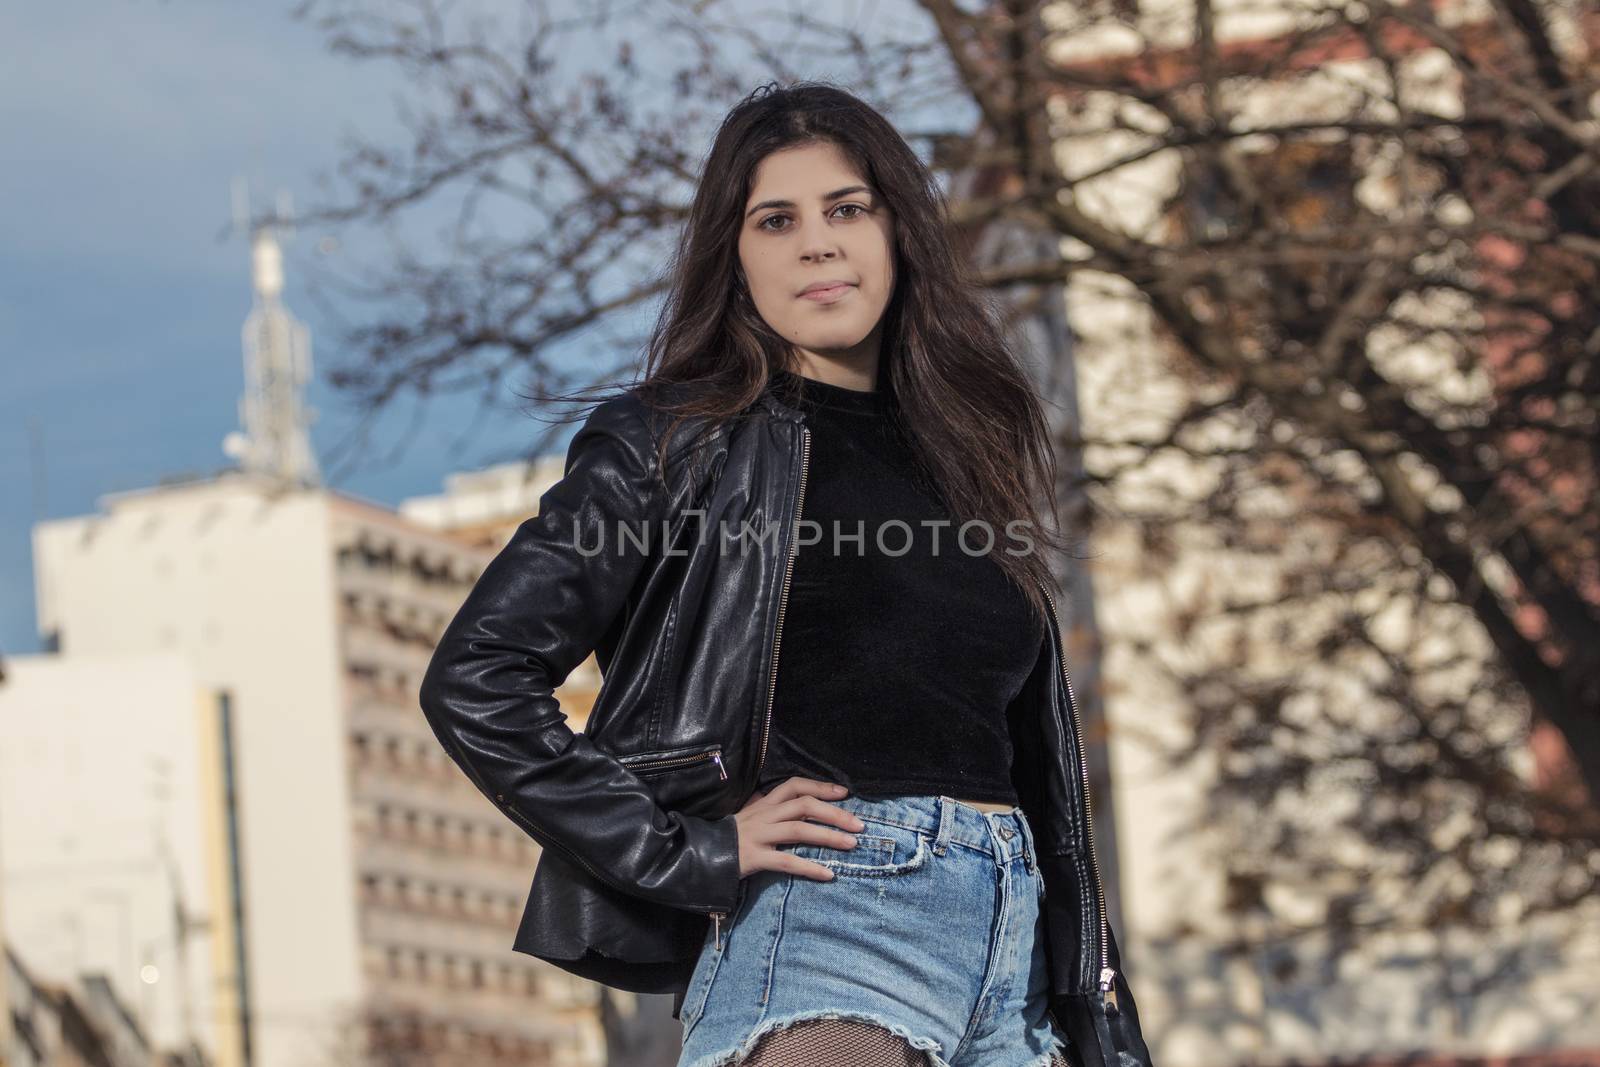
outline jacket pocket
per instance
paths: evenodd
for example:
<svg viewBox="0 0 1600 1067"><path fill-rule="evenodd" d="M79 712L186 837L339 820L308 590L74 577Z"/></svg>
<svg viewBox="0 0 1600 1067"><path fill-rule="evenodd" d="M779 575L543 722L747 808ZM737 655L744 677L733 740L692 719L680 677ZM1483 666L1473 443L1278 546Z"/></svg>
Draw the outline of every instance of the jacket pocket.
<svg viewBox="0 0 1600 1067"><path fill-rule="evenodd" d="M618 760L639 776L643 777L691 767L708 762L725 775L721 762L722 748L720 743L691 745L631 754L619 755Z"/></svg>
<svg viewBox="0 0 1600 1067"><path fill-rule="evenodd" d="M722 762L723 746L719 743L701 743L617 756L621 763L647 784L659 807L698 815L711 812L729 784L729 776Z"/></svg>

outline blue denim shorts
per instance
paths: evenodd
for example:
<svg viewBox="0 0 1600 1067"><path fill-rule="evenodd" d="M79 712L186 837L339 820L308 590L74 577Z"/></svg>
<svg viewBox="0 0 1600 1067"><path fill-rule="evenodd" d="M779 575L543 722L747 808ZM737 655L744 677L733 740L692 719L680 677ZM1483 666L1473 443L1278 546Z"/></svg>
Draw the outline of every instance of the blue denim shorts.
<svg viewBox="0 0 1600 1067"><path fill-rule="evenodd" d="M1047 1067L1068 1041L1049 1015L1042 900L1044 891L1030 828L1021 809L989 813L942 795L851 796L832 802L864 822L854 849L792 842L778 847L833 869L831 882L764 869L745 877L720 934L709 928L681 1004L682 1046L678 1067L722 1067L740 1062L765 1034L808 1018L845 1018L877 1023L926 1052L930 1067Z"/></svg>

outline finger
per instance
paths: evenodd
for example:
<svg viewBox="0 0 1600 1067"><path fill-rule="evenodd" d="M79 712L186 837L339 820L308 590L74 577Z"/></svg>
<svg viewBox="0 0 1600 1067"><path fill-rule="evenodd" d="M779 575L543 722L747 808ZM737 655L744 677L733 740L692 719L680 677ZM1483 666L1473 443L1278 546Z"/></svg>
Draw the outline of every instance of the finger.
<svg viewBox="0 0 1600 1067"><path fill-rule="evenodd" d="M740 812L752 810L759 811L770 808L774 805L781 803L790 794L785 791L783 782L766 790L754 790L740 807Z"/></svg>
<svg viewBox="0 0 1600 1067"><path fill-rule="evenodd" d="M799 804L804 817L831 824L849 830L859 830L862 826L861 822L855 814L814 796L807 795L796 799L795 803Z"/></svg>
<svg viewBox="0 0 1600 1067"><path fill-rule="evenodd" d="M835 782L799 776L792 776L788 781L792 782L817 796L834 796L841 797L848 794L849 790L844 784Z"/></svg>
<svg viewBox="0 0 1600 1067"><path fill-rule="evenodd" d="M857 837L855 833L835 829L818 823L801 820L794 820L777 824L772 828L779 834L773 840L785 843L806 843L841 849L849 849L857 846Z"/></svg>
<svg viewBox="0 0 1600 1067"><path fill-rule="evenodd" d="M776 808L764 813L750 824L751 839L760 845L779 846L794 843L807 843L836 848L853 848L856 844L856 836L865 826L854 815L810 798L798 798L788 804L789 818L781 817L784 809ZM818 814L836 811L846 820L844 827L826 820L816 821L806 818L811 812L807 804L821 804L822 809Z"/></svg>
<svg viewBox="0 0 1600 1067"><path fill-rule="evenodd" d="M839 799L848 794L848 790L844 785L800 776L792 776L774 787L770 794L779 802L806 795Z"/></svg>
<svg viewBox="0 0 1600 1067"><path fill-rule="evenodd" d="M776 805L770 812L773 821L779 821L804 818L824 814L825 809L834 807L812 795L803 793L789 798Z"/></svg>
<svg viewBox="0 0 1600 1067"><path fill-rule="evenodd" d="M835 876L835 872L822 864L799 857L790 852L773 850L763 856L764 861L770 858L769 869L822 881L831 881Z"/></svg>

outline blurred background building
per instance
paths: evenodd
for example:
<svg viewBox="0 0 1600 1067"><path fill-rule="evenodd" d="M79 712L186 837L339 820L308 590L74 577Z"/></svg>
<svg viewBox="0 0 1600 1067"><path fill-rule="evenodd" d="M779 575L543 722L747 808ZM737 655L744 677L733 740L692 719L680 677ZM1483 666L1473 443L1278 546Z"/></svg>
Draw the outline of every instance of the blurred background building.
<svg viewBox="0 0 1600 1067"><path fill-rule="evenodd" d="M1492 929L1475 920L1383 923L1351 954L1340 946L1365 920L1329 903L1344 892L1382 903L1439 891L1403 872L1367 880L1329 867L1299 890L1253 873L1242 849L1222 863L1209 829L1295 846L1295 833L1336 835L1350 871L1383 866L1380 831L1346 841L1348 812L1369 802L1367 781L1342 775L1336 746L1302 768L1302 789L1259 789L1260 818L1201 816L1222 775L1249 777L1247 766L1221 766L1191 727L1207 694L1174 686L1181 677L1238 669L1240 713L1287 674L1327 678L1354 723L1387 720L1387 695L1348 664L1323 663L1290 635L1319 626L1335 633L1342 613L1359 610L1424 673L1447 642L1461 665L1441 692L1468 703L1494 650L1480 632L1393 612L1375 559L1369 587L1314 597L1300 575L1327 571L1350 541L1348 530L1303 483L1249 483L1249 513L1233 528L1217 522L1206 501L1233 491L1217 460L1251 436L1237 421L1202 419L1219 383L1178 356L1150 310L1150 296L1113 270L1080 269L1064 288L1064 317L1072 324L1072 411L1088 441L1169 440L1133 476L1106 486L1110 504L1094 514L1089 578L1095 617L1077 653L1098 672L1088 700L1104 706L1108 807L1124 953L1156 1063L1173 1067L1234 1063L1466 1063L1523 1053L1518 1062L1600 1063L1600 899L1563 913L1524 917L1510 892ZM1137 0L1094 28L1060 36L1049 58L1058 80L1049 107L1062 172L1074 179L1071 202L1097 225L1191 253L1251 226L1232 190L1177 150L1139 154L1157 129L1179 144L1182 133L1129 107L1128 86L1164 87L1205 81L1195 41L1212 45L1214 105L1239 127L1326 123L1322 137L1231 139L1229 161L1284 240L1406 218L1418 181L1400 152L1362 152L1350 130L1393 114L1386 86L1427 116L1462 116L1474 86L1446 59L1452 40L1484 43L1504 10L1468 0L1428 5L1443 33L1386 31L1380 44L1339 20L1293 4L1203 6L1184 0ZM1510 374L1459 378L1450 339L1424 335L1401 342L1378 335L1368 350L1399 381L1402 359L1444 394L1513 388ZM1525 787L1570 778L1569 755L1538 720L1512 763ZM1214 321L1238 327L1225 343L1249 350L1256 336L1249 302L1272 298L1241 255L1236 304L1219 302ZM1263 255L1263 272L1298 281L1312 307L1341 293L1324 263ZM1461 810L1433 831L1442 852L1477 833ZM1571 49L1586 31L1554 6L1541 10ZM1442 292L1424 322L1469 314ZM1355 264L1374 256L1374 241L1352 236L1346 250ZM1289 350L1257 353L1262 364L1303 368ZM1225 735L1228 704L1218 688L1210 722ZM1109 446L1090 456L1091 467L1112 468L1121 459ZM1158 754L1190 750L1197 756L1180 767ZM1508 342L1486 336L1490 368ZM1069 239L1059 251L1075 259L1086 250ZM1436 872L1443 878L1471 878L1470 868ZM1282 600L1281 610L1234 607ZM1284 781L1297 773L1286 750Z"/></svg>
<svg viewBox="0 0 1600 1067"><path fill-rule="evenodd" d="M561 456L453 477L442 495L405 501L398 510L319 485L298 395L310 368L307 336L278 300L281 278L276 241L263 227L253 241L257 301L246 329L245 431L228 442L242 463L215 475L105 496L96 514L43 523L34 530L38 623L50 653L12 658L0 699L0 888L21 1047L66 1050L76 1019L106 1019L119 1047L111 1063L154 1063L177 1050L223 1067L301 1067L321 1063L383 1062L588 1065L607 1062L600 988L510 949L539 848L484 799L444 755L414 700L435 640L478 574L561 471ZM558 693L579 728L601 681L591 657ZM78 982L80 991L50 995L46 983Z"/></svg>

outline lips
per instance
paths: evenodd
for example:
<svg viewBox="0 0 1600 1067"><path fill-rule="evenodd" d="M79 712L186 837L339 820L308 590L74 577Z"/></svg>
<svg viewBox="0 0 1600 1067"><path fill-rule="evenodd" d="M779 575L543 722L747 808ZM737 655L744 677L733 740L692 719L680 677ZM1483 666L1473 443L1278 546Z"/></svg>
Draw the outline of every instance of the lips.
<svg viewBox="0 0 1600 1067"><path fill-rule="evenodd" d="M800 294L800 298L820 303L830 303L844 296L855 288L854 284L841 282L839 283L827 284L817 288L810 288Z"/></svg>

